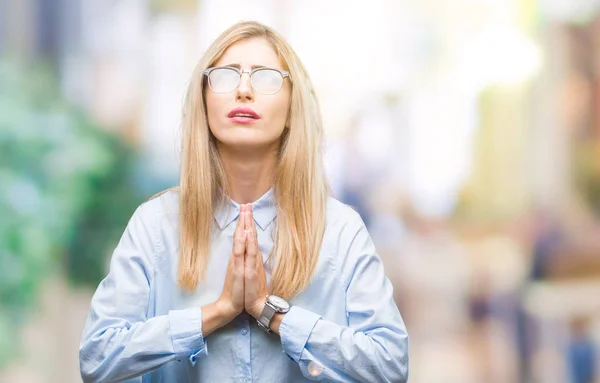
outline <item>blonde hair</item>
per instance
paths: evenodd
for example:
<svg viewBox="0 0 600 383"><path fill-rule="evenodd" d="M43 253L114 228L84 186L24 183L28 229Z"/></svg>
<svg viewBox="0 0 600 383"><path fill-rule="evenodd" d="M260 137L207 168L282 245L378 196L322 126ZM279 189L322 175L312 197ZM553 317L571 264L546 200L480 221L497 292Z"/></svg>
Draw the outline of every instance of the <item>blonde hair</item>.
<svg viewBox="0 0 600 383"><path fill-rule="evenodd" d="M210 252L211 230L213 226L213 212L224 204L229 191L225 171L216 144L216 139L209 130L204 95L206 84L203 72L218 61L228 47L240 41L256 37L266 39L276 52L285 70L289 71L293 82L287 123L283 133L276 168L273 175L275 198L278 212L274 234L274 247L268 259L272 270L269 293L289 299L306 288L317 264L325 226L326 206L329 190L322 159L323 126L318 103L307 72L295 53L283 37L273 30L257 22L240 22L227 29L213 42L194 70L187 92L182 112L182 159L179 190L180 203L179 207L180 245L178 280L181 288L192 292L205 277Z"/></svg>

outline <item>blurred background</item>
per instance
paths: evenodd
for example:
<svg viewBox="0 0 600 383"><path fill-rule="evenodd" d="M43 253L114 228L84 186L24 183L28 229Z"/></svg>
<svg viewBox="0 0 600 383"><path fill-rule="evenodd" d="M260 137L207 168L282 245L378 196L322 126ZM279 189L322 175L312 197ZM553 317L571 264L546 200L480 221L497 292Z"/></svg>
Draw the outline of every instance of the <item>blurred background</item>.
<svg viewBox="0 0 600 383"><path fill-rule="evenodd" d="M320 100L327 133L326 161L334 195L360 211L378 248L410 334L411 382L545 382L600 383L600 22L600 0L391 0L351 1L233 0L4 0L0 2L0 382L79 382L77 349L93 291L106 273L109 257L135 208L154 193L178 183L180 108L192 69L212 40L235 21L253 19L270 25L286 36L310 72Z"/></svg>

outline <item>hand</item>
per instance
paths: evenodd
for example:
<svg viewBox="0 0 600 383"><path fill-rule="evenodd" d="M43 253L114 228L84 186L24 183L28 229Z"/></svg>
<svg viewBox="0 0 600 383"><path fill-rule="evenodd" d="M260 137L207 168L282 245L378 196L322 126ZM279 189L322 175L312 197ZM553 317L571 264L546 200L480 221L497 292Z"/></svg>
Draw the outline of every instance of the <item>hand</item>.
<svg viewBox="0 0 600 383"><path fill-rule="evenodd" d="M267 295L269 294L267 286L266 274L264 268L262 255L258 248L257 232L255 222L252 213L252 206L249 204L243 207L240 214L244 214L245 231L247 235L245 263L245 283L244 287L245 297L244 302L246 311L256 319L260 317L265 304Z"/></svg>
<svg viewBox="0 0 600 383"><path fill-rule="evenodd" d="M246 248L247 236L245 229L244 215L240 214L234 234L233 249L228 264L222 293L217 302L221 313L227 318L232 319L243 311L245 306L244 293L244 256Z"/></svg>

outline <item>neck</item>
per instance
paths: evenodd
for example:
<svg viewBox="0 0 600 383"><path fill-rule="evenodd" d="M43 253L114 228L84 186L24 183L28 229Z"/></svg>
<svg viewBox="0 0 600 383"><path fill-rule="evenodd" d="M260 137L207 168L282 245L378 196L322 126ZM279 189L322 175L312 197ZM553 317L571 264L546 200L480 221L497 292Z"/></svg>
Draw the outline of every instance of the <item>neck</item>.
<svg viewBox="0 0 600 383"><path fill-rule="evenodd" d="M238 204L243 204L255 202L270 189L273 183L273 176L277 159L277 148L272 148L260 153L235 151L220 147L219 151L225 171L229 188L229 197Z"/></svg>

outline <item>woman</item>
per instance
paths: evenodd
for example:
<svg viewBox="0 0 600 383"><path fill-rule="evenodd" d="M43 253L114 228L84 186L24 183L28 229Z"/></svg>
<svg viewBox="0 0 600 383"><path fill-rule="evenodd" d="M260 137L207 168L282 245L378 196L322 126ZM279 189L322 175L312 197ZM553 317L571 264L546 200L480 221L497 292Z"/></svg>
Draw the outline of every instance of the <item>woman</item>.
<svg viewBox="0 0 600 383"><path fill-rule="evenodd" d="M392 297L392 287L359 214L328 195L320 148L323 132L317 100L304 67L285 40L273 30L254 22L242 22L225 31L210 47L195 69L183 110L183 142L180 186L144 203L136 210L113 254L108 276L102 281L93 298L80 349L80 367L84 382L111 382L132 379L138 382L293 382L316 380L347 382L406 382L408 371L408 341L405 327Z"/></svg>

